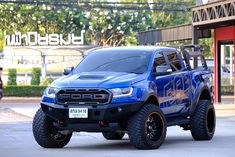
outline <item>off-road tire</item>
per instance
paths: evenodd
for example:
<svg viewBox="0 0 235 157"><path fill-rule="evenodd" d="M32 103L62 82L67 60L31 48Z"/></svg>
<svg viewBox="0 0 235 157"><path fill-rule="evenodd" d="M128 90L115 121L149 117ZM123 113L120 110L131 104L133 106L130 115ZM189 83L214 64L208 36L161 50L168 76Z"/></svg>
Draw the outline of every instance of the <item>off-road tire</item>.
<svg viewBox="0 0 235 157"><path fill-rule="evenodd" d="M103 135L105 139L110 140L120 140L124 137L125 133L119 132L102 132Z"/></svg>
<svg viewBox="0 0 235 157"><path fill-rule="evenodd" d="M33 120L33 124L32 128L33 130L33 134L35 139L39 145L45 148L61 148L65 146L70 140L72 135L72 133L65 135L59 134L57 134L61 136L61 139L55 139L54 134L53 136L54 129L52 122L52 121L49 117L45 115L41 108L40 108L35 115L34 119ZM53 128L53 131L50 130L52 130Z"/></svg>
<svg viewBox="0 0 235 157"><path fill-rule="evenodd" d="M164 141L166 136L166 131L167 129L165 116L159 107L153 104L147 104L142 107L140 111L139 111L133 116L129 119L128 124L128 133L130 140L130 141L136 148L141 149L155 149L159 148ZM151 130L155 128L154 139L150 139L151 135L149 134L153 133L150 131L149 125L151 125ZM156 121L156 123L152 123L151 116L155 119L152 121Z"/></svg>
<svg viewBox="0 0 235 157"><path fill-rule="evenodd" d="M190 127L191 133L194 140L211 140L213 137L215 130L216 123L216 119L214 107L208 100L200 100L197 107L195 112L191 118Z"/></svg>

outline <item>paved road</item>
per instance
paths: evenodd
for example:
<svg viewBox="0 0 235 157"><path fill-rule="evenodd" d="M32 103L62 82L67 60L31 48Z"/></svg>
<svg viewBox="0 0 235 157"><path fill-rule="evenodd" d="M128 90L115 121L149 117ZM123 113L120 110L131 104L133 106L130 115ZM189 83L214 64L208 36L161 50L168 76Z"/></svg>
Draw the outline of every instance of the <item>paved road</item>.
<svg viewBox="0 0 235 157"><path fill-rule="evenodd" d="M4 97L0 102L0 110L3 109L10 109L15 112L32 118L35 114L37 110L40 106L40 102L41 98L37 97ZM216 104L215 107L216 111L216 115L220 117L223 116L235 116L235 104L231 103L227 103L229 104ZM1 118L1 114L0 117L0 122L2 121ZM228 98L230 98L229 95Z"/></svg>
<svg viewBox="0 0 235 157"><path fill-rule="evenodd" d="M40 102L41 98L35 97L37 98L31 98L23 97L25 98L15 97L4 97L0 102L0 112L2 108L3 109L9 109L14 112L29 117L33 118L35 114L38 109L39 107L40 109ZM1 112L0 113L0 122L4 120L2 120ZM11 119L7 120L10 121L11 121ZM18 121L21 119L20 117Z"/></svg>
<svg viewBox="0 0 235 157"><path fill-rule="evenodd" d="M172 127L168 128L167 138L164 144L157 150L136 150L130 143L126 135L125 139L120 141L108 141L103 138L101 134L91 133L74 133L74 134L69 144L64 149L42 149L34 140L31 129L31 123L33 115L40 106L39 103L40 99L24 100L18 100L10 98L0 102L0 157L54 157L67 156L90 157L114 157L119 156L132 157L143 157L156 156L165 157L163 156L194 157L234 157L235 151L235 116L230 116L235 114L235 105L222 105L216 106L218 118L217 119L217 127L215 136L212 141L193 141L190 132L186 132L178 127Z"/></svg>
<svg viewBox="0 0 235 157"><path fill-rule="evenodd" d="M172 127L168 128L168 132L166 140L160 148L156 150L137 150L130 144L127 136L125 136L125 139L120 141L108 141L103 138L101 134L93 133L74 133L74 134L70 142L65 148L61 149L45 149L40 147L34 140L31 129L31 122L2 123L0 123L0 136L1 134L0 143L0 156L3 157L58 157L67 156L74 157L72 156L85 157L118 157L122 156L129 157L151 157L155 156L164 157L172 156L177 157L221 157L234 157L235 151L235 117L221 117L217 119L217 127L215 136L212 141L193 141L191 136L189 132L182 131L179 127Z"/></svg>

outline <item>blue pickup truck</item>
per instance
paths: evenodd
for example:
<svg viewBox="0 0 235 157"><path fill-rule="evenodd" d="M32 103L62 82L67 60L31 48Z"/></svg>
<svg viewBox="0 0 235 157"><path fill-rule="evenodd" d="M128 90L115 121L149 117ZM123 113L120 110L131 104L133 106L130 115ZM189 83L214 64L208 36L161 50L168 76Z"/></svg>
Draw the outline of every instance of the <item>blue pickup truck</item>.
<svg viewBox="0 0 235 157"><path fill-rule="evenodd" d="M95 50L90 53L76 67L65 69L64 76L54 81L44 92L41 103L41 107L37 112L33 121L33 132L35 139L40 146L47 148L60 148L65 146L69 142L73 132L102 132L103 136L108 140L121 140L127 132L131 143L138 149L156 149L164 142L166 135L167 127L177 125L181 127L185 130L190 130L193 138L196 140L211 140L214 134L216 121L213 103L213 96L212 75L201 52L199 47L194 45L187 46L182 46L180 52L175 48L168 47L146 46L103 48ZM201 60L202 66L191 65L189 61L193 58L195 60Z"/></svg>

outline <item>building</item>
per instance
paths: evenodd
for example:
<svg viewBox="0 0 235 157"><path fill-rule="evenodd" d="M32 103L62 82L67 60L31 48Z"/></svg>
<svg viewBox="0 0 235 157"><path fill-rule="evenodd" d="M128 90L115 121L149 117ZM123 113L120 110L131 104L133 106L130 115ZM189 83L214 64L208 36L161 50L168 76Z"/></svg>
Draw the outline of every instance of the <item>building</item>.
<svg viewBox="0 0 235 157"><path fill-rule="evenodd" d="M235 81L234 77L235 75L234 71L235 67L234 63L235 57L234 53L235 33L235 0L223 0L217 1L213 0L215 1L197 1L197 5L191 9L192 15L192 24L183 25L179 26L147 31L139 33L140 44L157 44L155 43L174 41L191 39L193 44L198 44L198 38L204 38L209 37L214 33L214 50L213 54L214 62L214 85L215 103L221 102L222 87L229 90L233 93L233 98L235 102ZM223 67L229 68L229 82L228 86L222 86L223 82L226 82L222 79L223 71ZM201 4L203 2L206 4Z"/></svg>
<svg viewBox="0 0 235 157"><path fill-rule="evenodd" d="M8 72L4 71L3 73L3 64L5 69L16 68L21 70L17 72L17 84L22 85L26 85L30 84L31 80L31 73L32 67L37 67L41 68L42 72L42 78L46 77L50 77L57 78L62 76L65 67L69 67L76 66L81 60L85 54L83 53L88 50L97 47L92 45L80 45L62 46L57 46L5 46L3 53L0 53L0 76L3 84L7 84L8 76Z"/></svg>

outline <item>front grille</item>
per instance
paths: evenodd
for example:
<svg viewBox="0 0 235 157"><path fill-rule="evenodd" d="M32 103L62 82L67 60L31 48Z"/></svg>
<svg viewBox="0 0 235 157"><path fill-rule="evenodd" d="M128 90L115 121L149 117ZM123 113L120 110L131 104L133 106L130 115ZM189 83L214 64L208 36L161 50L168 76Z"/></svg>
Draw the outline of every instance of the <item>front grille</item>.
<svg viewBox="0 0 235 157"><path fill-rule="evenodd" d="M111 93L105 89L85 89L81 88L83 89L61 89L56 95L57 100L59 104L106 104L110 102L111 97Z"/></svg>

